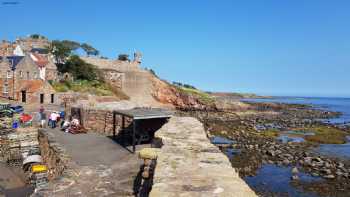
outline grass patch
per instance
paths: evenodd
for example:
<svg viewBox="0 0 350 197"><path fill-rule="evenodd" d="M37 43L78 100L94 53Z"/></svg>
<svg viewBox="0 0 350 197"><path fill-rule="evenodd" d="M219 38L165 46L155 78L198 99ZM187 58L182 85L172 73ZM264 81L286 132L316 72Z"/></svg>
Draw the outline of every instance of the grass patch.
<svg viewBox="0 0 350 197"><path fill-rule="evenodd" d="M66 81L62 82L54 82L51 84L54 89L58 92L64 92L71 91L83 93L88 93L93 95L102 96L117 96L118 98L125 99L129 99L129 97L124 93L120 90L111 86L111 85L96 80L92 81L82 80L76 80L78 81L70 82Z"/></svg>
<svg viewBox="0 0 350 197"><path fill-rule="evenodd" d="M189 94L194 96L199 99L198 100L204 104L211 104L215 102L215 100L212 96L207 93L204 92L197 89L188 88L179 86L175 86L179 91L185 93L185 94Z"/></svg>
<svg viewBox="0 0 350 197"><path fill-rule="evenodd" d="M314 132L315 134L316 135L311 135L305 136L305 140L309 141L310 142L326 144L342 144L346 143L347 140L346 139L347 133L339 129L333 127L321 126L314 126L316 127L306 128L305 128L300 131L310 132Z"/></svg>
<svg viewBox="0 0 350 197"><path fill-rule="evenodd" d="M276 129L267 129L269 130L261 131L260 133L262 136L267 137L274 138L279 136L279 131Z"/></svg>

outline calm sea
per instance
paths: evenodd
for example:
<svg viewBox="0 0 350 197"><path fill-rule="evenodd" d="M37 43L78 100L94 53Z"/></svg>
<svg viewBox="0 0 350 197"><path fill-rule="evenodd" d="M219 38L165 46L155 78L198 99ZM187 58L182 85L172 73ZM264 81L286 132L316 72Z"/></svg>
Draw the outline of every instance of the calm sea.
<svg viewBox="0 0 350 197"><path fill-rule="evenodd" d="M279 103L300 104L306 104L311 105L315 108L318 109L322 109L332 111L341 112L342 114L343 115L338 118L328 120L332 123L339 124L344 124L344 122L349 123L350 121L350 98L328 98L308 97L273 97L275 98L263 99L243 99L243 101L258 102L268 102Z"/></svg>

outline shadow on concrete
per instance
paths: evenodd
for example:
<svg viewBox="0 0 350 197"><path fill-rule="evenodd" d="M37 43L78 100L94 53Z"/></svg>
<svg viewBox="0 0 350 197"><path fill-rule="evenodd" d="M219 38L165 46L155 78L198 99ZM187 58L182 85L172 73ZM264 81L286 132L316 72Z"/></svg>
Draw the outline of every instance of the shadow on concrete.
<svg viewBox="0 0 350 197"><path fill-rule="evenodd" d="M153 143L154 145L154 138L155 132L161 128L167 121L166 119L148 119L146 120L138 120L136 128L135 139L136 146L143 145L147 145L152 146ZM125 129L120 129L115 136L107 136L111 139L118 144L123 147L128 151L132 153L133 137L133 129L134 123L133 123L124 128Z"/></svg>
<svg viewBox="0 0 350 197"><path fill-rule="evenodd" d="M156 162L155 162L151 165L151 169L149 173L149 178L143 178L142 175L143 170L145 167L145 165L142 165L137 175L134 180L133 190L136 197L148 197L150 192L151 192L153 183L154 170L156 166Z"/></svg>

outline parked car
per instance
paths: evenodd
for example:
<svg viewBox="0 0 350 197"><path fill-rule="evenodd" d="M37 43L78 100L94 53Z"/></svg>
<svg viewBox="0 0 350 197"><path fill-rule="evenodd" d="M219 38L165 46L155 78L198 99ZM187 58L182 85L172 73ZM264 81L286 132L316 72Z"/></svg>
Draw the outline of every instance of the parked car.
<svg viewBox="0 0 350 197"><path fill-rule="evenodd" d="M24 110L23 106L17 105L16 106L12 106L10 107L13 112L16 113L20 113L24 112Z"/></svg>

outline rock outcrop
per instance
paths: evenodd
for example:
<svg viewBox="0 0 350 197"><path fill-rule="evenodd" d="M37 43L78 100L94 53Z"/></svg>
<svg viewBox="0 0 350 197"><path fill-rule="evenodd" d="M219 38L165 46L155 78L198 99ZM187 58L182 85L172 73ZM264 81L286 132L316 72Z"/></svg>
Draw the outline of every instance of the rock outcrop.
<svg viewBox="0 0 350 197"><path fill-rule="evenodd" d="M163 146L159 150L157 164L155 171L153 188L150 194L151 197L165 196L169 197L176 196L206 196L211 197L219 196L226 197L230 196L237 197L252 197L256 195L242 179L238 175L231 165L228 159L217 147L210 143L206 135L202 124L197 119L188 117L174 117L156 133L156 137L161 139Z"/></svg>
<svg viewBox="0 0 350 197"><path fill-rule="evenodd" d="M185 94L185 93L180 91L175 87L171 85L164 81L163 81L156 77L153 77L152 80L153 86L153 90L152 94L155 99L161 103L168 104L170 104L176 108L186 110L186 109L207 110L216 109L215 105L209 105L200 101L198 98L193 95L189 94Z"/></svg>

